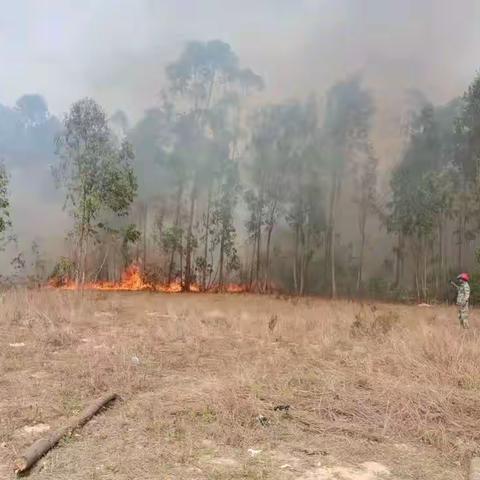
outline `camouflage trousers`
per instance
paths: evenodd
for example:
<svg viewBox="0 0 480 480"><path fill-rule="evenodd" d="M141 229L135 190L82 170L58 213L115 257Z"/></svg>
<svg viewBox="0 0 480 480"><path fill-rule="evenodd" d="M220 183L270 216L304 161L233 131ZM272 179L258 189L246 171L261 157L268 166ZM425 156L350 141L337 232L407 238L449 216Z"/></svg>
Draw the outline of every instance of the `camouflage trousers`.
<svg viewBox="0 0 480 480"><path fill-rule="evenodd" d="M460 304L458 313L459 317L460 325L464 328L469 328L469 310L468 303L465 305L461 305Z"/></svg>

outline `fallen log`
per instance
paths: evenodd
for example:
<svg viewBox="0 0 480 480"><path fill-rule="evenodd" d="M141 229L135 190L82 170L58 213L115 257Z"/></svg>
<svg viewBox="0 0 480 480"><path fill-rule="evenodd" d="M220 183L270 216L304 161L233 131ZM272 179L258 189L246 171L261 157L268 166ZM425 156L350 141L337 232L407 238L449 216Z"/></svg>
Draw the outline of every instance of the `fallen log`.
<svg viewBox="0 0 480 480"><path fill-rule="evenodd" d="M93 416L109 403L117 398L117 394L111 393L96 400L78 416L69 421L68 425L36 441L26 450L24 454L15 460L15 471L17 474L22 473L30 469L36 462L59 442L63 437L71 435L73 431L79 428L89 421Z"/></svg>

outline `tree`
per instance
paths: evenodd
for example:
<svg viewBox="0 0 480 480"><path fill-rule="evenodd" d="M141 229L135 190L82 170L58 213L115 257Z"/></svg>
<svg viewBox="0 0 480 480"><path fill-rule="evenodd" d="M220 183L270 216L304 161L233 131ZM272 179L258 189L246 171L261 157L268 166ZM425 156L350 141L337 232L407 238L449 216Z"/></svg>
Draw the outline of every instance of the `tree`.
<svg viewBox="0 0 480 480"><path fill-rule="evenodd" d="M89 240L99 228L103 228L103 224L94 224L101 212L108 211L120 216L126 214L136 194L137 182L131 165L134 155L130 144L125 140L119 145L111 131L104 111L93 99L85 98L73 104L63 123L63 130L57 138L56 144L59 162L54 169L54 174L59 186L65 190L65 207L69 208L74 222L74 235L76 246L76 282L82 285L85 283Z"/></svg>
<svg viewBox="0 0 480 480"><path fill-rule="evenodd" d="M469 218L474 217L478 226L480 215L480 210L477 206L480 198L480 74L477 75L462 98L461 110L455 122L455 162L459 169L461 176L459 188L461 192L458 199L456 213L458 220L457 234L458 238L458 270L464 268L463 247L469 233L468 228Z"/></svg>
<svg viewBox="0 0 480 480"><path fill-rule="evenodd" d="M325 255L325 265L330 271L330 284L332 297L336 297L336 264L335 245L336 239L337 209L341 193L341 189L347 167L357 152L365 152L367 146L371 120L374 110L373 101L369 92L361 86L361 77L355 76L333 86L327 93L325 120L323 130L323 143L326 156L329 160L331 177L328 228Z"/></svg>
<svg viewBox="0 0 480 480"><path fill-rule="evenodd" d="M9 176L4 163L3 164L3 160L0 164L0 236L3 236L5 232L11 225L10 214L9 185Z"/></svg>
<svg viewBox="0 0 480 480"><path fill-rule="evenodd" d="M42 96L34 94L36 95L24 95L17 100L16 105L17 109L27 121L29 125L35 126L44 122L49 118L49 113L47 104L45 100Z"/></svg>
<svg viewBox="0 0 480 480"><path fill-rule="evenodd" d="M409 141L402 160L394 172L391 180L392 198L389 204L390 213L387 222L388 231L396 233L403 242L408 241L415 261L415 278L417 297L426 300L430 290L429 280L434 279L437 293L446 276L444 239L445 223L452 211L454 199L456 176L452 166L452 135L447 133L452 131L452 122L451 105L443 108L435 108L431 105L427 105L414 117Z"/></svg>
<svg viewBox="0 0 480 480"><path fill-rule="evenodd" d="M366 241L366 227L369 214L376 212L376 197L377 175L378 160L375 156L372 148L370 145L366 152L353 164L354 186L354 193L353 200L357 206L358 214L358 224L360 236L360 244L358 264L357 283L357 293L361 290L363 279L364 260Z"/></svg>
<svg viewBox="0 0 480 480"><path fill-rule="evenodd" d="M188 291L192 279L193 229L197 199L202 179L210 179L213 169L209 156L201 153L209 150L209 136L217 131L214 121L219 115L211 115L214 109L222 112L224 120L228 120L228 109L218 107L227 105L235 108L237 103L231 101L236 91L240 90L245 92L253 88L261 88L263 84L261 78L248 69L239 68L238 58L229 45L218 40L205 42L189 42L177 61L167 66L166 73L170 86L170 90L176 98L177 110L183 111L182 122L188 122L191 136L196 142L189 154L188 175L190 186L186 235L185 270L184 288ZM210 216L208 214L205 232L205 245L208 245L208 236ZM209 210L211 199L211 181L207 183ZM208 262L204 259L205 269ZM205 270L202 277L205 278Z"/></svg>
<svg viewBox="0 0 480 480"><path fill-rule="evenodd" d="M225 278L224 274L226 265L228 271L239 270L239 261L237 251L235 247L235 237L236 233L234 223L234 209L237 201L240 188L239 183L238 168L236 163L226 159L223 163L221 167L217 198L215 202L212 214L213 234L213 239L214 245L219 245L219 277L218 284L221 291L224 289L224 284Z"/></svg>

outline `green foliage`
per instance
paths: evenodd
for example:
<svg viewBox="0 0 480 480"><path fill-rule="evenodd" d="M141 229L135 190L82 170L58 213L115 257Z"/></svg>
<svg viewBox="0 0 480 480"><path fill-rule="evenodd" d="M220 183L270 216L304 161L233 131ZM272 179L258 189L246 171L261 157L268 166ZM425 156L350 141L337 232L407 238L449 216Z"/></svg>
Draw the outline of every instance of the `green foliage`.
<svg viewBox="0 0 480 480"><path fill-rule="evenodd" d="M104 111L93 99L85 98L73 104L63 123L63 129L56 142L59 162L54 169L54 175L58 185L64 188L66 196L64 205L69 208L75 223L74 233L78 248L78 279L83 282L85 278L88 239L97 233L96 227L106 228L105 222L93 223L100 215L111 212L119 216L126 215L137 191L137 184L131 163L134 158L133 150L125 139L119 147L111 131Z"/></svg>
<svg viewBox="0 0 480 480"><path fill-rule="evenodd" d="M9 177L4 164L0 162L0 237L11 226L10 213L9 209L10 209L9 193L8 189L9 183Z"/></svg>
<svg viewBox="0 0 480 480"><path fill-rule="evenodd" d="M57 139L57 151L60 161L54 170L56 181L66 190L66 205L71 207L71 213L80 228L91 228L91 223L103 209L108 209L119 215L125 215L136 194L137 184L131 165L134 156L131 146L127 141L123 141L119 149L116 145L104 111L94 100L87 98L74 103L64 121L64 129Z"/></svg>
<svg viewBox="0 0 480 480"><path fill-rule="evenodd" d="M453 203L454 181L453 173L449 170L441 171L429 171L420 175L412 168L405 168L401 167L394 172L391 183L392 199L389 204L390 212L387 222L387 227L390 232L396 232L408 236L415 236L419 238L431 236L439 215L448 212L451 208Z"/></svg>
<svg viewBox="0 0 480 480"><path fill-rule="evenodd" d="M55 286L61 285L65 283L69 280L73 279L76 270L76 266L74 262L70 259L62 256L55 265L50 275L50 279Z"/></svg>
<svg viewBox="0 0 480 480"><path fill-rule="evenodd" d="M388 206L390 212L387 222L388 231L419 238L430 237L440 216L450 214L453 206L456 183L455 171L450 167L451 142L451 136L445 135L443 129L448 130L448 124L440 128L442 117L447 110L436 111L431 105L426 105L414 121L410 141L402 162L393 173L391 182L392 198Z"/></svg>
<svg viewBox="0 0 480 480"><path fill-rule="evenodd" d="M182 244L183 234L183 228L176 226L171 226L164 229L162 233L162 239L161 237L162 247L165 252L175 251L181 248Z"/></svg>
<svg viewBox="0 0 480 480"><path fill-rule="evenodd" d="M464 95L463 100L462 110L456 122L455 128L456 138L456 155L455 159L457 164L460 168L467 182L473 182L478 188L480 176L479 162L480 154L480 74L478 74Z"/></svg>

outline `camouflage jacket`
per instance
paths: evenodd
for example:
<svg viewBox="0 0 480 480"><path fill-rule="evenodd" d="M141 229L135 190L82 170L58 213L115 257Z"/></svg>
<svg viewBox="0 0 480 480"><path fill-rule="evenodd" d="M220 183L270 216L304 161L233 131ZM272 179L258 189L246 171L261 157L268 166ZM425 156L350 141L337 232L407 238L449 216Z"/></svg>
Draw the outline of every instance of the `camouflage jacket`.
<svg viewBox="0 0 480 480"><path fill-rule="evenodd" d="M458 288L457 298L456 302L458 306L464 306L468 305L468 303L470 295L470 287L468 283L464 281Z"/></svg>

